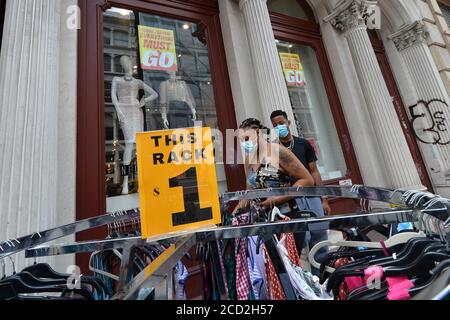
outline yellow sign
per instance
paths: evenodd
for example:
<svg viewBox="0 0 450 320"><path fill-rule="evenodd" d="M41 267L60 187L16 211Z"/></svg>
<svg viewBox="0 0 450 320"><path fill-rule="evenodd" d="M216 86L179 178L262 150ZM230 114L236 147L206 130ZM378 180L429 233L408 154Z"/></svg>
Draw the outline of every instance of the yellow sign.
<svg viewBox="0 0 450 320"><path fill-rule="evenodd" d="M178 71L177 57L176 53L174 31L163 29L143 26L139 25L138 28L140 53L141 69L146 70L173 71Z"/></svg>
<svg viewBox="0 0 450 320"><path fill-rule="evenodd" d="M141 212L142 236L146 238L171 233L183 231L221 223L221 219L212 136L210 128L191 128L172 130L137 133L138 176L139 175Z"/></svg>
<svg viewBox="0 0 450 320"><path fill-rule="evenodd" d="M283 53L279 53L286 81L288 86L300 87L306 85L305 73L304 72L300 57L298 54Z"/></svg>

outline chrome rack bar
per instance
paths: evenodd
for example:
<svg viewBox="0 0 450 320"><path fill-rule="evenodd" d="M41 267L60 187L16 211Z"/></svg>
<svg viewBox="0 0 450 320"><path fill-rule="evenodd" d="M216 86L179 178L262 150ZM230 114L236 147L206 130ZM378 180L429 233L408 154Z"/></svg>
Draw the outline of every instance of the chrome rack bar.
<svg viewBox="0 0 450 320"><path fill-rule="evenodd" d="M380 188L375 188L363 186L354 186L350 187L336 186L319 186L317 187L300 187L276 188L253 190L248 190L226 193L221 196L222 202L227 202L245 199L249 200L254 199L281 196L291 196L295 197L312 196L324 196L342 198L363 199L383 202L397 204L399 205L404 204L401 200L402 191L395 192L391 190Z"/></svg>
<svg viewBox="0 0 450 320"><path fill-rule="evenodd" d="M356 185L351 187L333 186L305 187L275 188L256 190L249 190L226 193L221 196L221 203L227 203L232 201L245 200L249 200L272 197L283 196L297 197L312 196L324 196L340 198L362 199L387 203L397 205L407 209L425 209L419 205L415 206L406 203L402 197L406 191L398 190L393 191L388 189L369 187ZM437 218L444 221L449 217L450 209L450 200L440 198L447 201L435 203L433 209L440 205L440 210L430 211ZM424 194L421 198L422 204L429 200L433 199L433 193Z"/></svg>
<svg viewBox="0 0 450 320"><path fill-rule="evenodd" d="M406 222L416 222L420 211L416 210L395 210L395 211L372 213L374 214L356 214L307 219L284 221L268 223L262 223L233 227L223 227L206 231L201 231L196 233L198 242L203 241L213 241L219 239L227 239L242 238L260 235L291 233L298 233L312 231L330 230L337 229L348 228L356 226L366 227L374 225L391 224Z"/></svg>
<svg viewBox="0 0 450 320"><path fill-rule="evenodd" d="M32 249L26 250L25 254L26 258L31 258L78 253L83 252L91 252L117 248L118 249L126 247L130 245L135 246L180 238L185 236L196 235L197 242L204 241L212 241L220 239L230 239L269 234L294 233L349 228L357 226L365 227L374 225L389 224L405 222L416 222L423 211L417 210L394 210L390 211L369 214L352 214L319 218L303 219L266 223L261 223L243 226L210 228L206 230L193 230L182 233L178 235L172 234L150 239L143 240L139 237L113 239L92 241L60 245L39 247ZM426 212L439 211L441 209L431 209Z"/></svg>
<svg viewBox="0 0 450 320"><path fill-rule="evenodd" d="M152 289L157 288L160 283L164 281L168 281L171 273L177 262L181 260L197 242L195 235L192 235L184 237L167 249L142 271L126 286L113 297L113 300L143 300L150 294ZM146 290L141 290L142 289L148 289Z"/></svg>
<svg viewBox="0 0 450 320"><path fill-rule="evenodd" d="M112 249L121 249L130 245L141 246L147 242L140 237L130 237L126 238L122 238L90 241L50 246L43 246L25 250L25 258L33 258L49 256L55 256L71 254L77 253L92 252L105 250Z"/></svg>
<svg viewBox="0 0 450 320"><path fill-rule="evenodd" d="M419 211L409 210L393 210L393 211L373 213L371 214L352 214L319 218L301 219L268 223L261 223L243 226L210 228L205 230L193 230L185 232L177 236L171 234L151 239L143 240L139 237L112 239L92 241L68 244L49 246L44 246L26 250L25 257L30 258L78 253L99 251L103 250L124 248L130 245L139 246L148 243L152 243L187 236L195 235L197 242L204 241L212 241L220 239L229 239L240 238L258 235L270 234L293 233L298 233L310 231L337 229L348 227L361 226L365 227L373 225L388 224L404 222L413 222L417 221Z"/></svg>
<svg viewBox="0 0 450 320"><path fill-rule="evenodd" d="M58 239L83 231L121 221L126 221L137 218L141 215L138 209L133 209L133 210L111 213L104 215L80 221L63 226L40 232L37 232L30 235L0 243L0 259L4 258L30 248Z"/></svg>

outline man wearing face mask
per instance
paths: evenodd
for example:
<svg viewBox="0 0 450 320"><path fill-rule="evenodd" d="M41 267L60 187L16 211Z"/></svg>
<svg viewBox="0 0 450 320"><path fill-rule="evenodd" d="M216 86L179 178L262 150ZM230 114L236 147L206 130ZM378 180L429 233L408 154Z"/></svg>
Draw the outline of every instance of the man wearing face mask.
<svg viewBox="0 0 450 320"><path fill-rule="evenodd" d="M293 152L295 155L307 169L313 177L315 185L319 186L323 185L320 173L317 166L317 157L314 149L310 143L306 140L292 135L290 131L291 122L284 111L278 110L271 113L271 118L272 124L279 137L280 143ZM298 205L301 210L306 210L313 211L319 218L332 213L327 198L313 197L302 197L296 199ZM309 243L310 249L319 242L327 240L328 236L326 231L322 231L318 232L311 232ZM318 253L316 257L316 261L321 262L328 252L324 250ZM317 273L319 270L313 270L313 273Z"/></svg>

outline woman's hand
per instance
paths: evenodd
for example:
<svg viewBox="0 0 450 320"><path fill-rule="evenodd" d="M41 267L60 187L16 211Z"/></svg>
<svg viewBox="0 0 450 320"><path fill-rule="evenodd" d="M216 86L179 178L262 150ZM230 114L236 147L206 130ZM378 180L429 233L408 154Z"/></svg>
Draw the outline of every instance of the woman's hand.
<svg viewBox="0 0 450 320"><path fill-rule="evenodd" d="M243 199L245 200L240 200L238 204L235 209L234 209L232 213L233 215L235 214L240 210L242 210L248 208L250 203L250 200L247 200Z"/></svg>

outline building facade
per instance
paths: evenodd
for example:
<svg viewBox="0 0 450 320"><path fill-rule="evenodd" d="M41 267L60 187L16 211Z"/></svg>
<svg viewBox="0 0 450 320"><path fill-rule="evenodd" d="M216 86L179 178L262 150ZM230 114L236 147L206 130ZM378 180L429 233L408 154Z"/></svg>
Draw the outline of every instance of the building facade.
<svg viewBox="0 0 450 320"><path fill-rule="evenodd" d="M117 0L0 0L1 51L0 66L0 143L2 152L0 194L0 239L7 239L112 211L134 208L139 205L134 150L119 119L120 99L132 97L117 90L113 81L126 80L127 74L147 85L132 98L140 100L155 91L159 98L141 105L142 129L147 131L182 126L193 112L202 125L221 130L235 129L244 118L256 117L269 124L271 110L284 109L293 121L292 130L310 140L318 154L320 171L327 185L361 184L392 188L424 188L450 198L450 32L448 26L450 7L448 1L424 0L184 0L155 0L139 1ZM140 57L140 26L173 34L176 73L174 78L179 87L176 96L166 93L171 74L167 69L146 68ZM243 165L218 163L217 167L220 192L245 189L245 175ZM297 59L297 72L293 79L281 57ZM349 202L334 201L335 213L348 212ZM218 145L219 158L225 159L229 150ZM77 235L78 239L95 238L95 233ZM123 56L131 61L132 70L127 70ZM179 108L179 112L171 112L166 122L167 109Z"/></svg>

